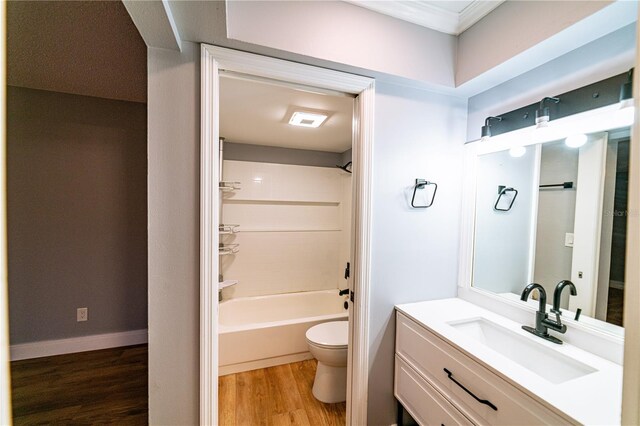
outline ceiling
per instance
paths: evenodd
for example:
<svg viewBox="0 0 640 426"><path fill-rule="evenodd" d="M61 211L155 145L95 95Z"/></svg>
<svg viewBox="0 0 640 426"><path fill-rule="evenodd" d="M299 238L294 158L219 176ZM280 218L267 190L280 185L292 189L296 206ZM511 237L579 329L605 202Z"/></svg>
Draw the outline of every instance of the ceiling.
<svg viewBox="0 0 640 426"><path fill-rule="evenodd" d="M7 8L7 81L9 85L112 99L140 102L146 102L147 74L146 56L147 48L138 31L121 1L10 1L5 3Z"/></svg>
<svg viewBox="0 0 640 426"><path fill-rule="evenodd" d="M473 0L469 1L449 0L432 1L422 0L343 0L350 3L390 16L428 28L449 34L458 35L470 27L500 5L505 0Z"/></svg>
<svg viewBox="0 0 640 426"><path fill-rule="evenodd" d="M348 96L314 93L272 83L227 77L222 77L220 87L220 135L230 142L332 152L343 152L351 148L352 128L353 98ZM319 128L298 127L287 124L293 111L327 112L329 116Z"/></svg>

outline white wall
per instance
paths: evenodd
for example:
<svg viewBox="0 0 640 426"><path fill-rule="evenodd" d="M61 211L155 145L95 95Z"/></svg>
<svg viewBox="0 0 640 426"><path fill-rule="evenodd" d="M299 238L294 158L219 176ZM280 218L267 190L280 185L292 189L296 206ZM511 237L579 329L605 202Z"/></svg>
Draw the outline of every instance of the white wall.
<svg viewBox="0 0 640 426"><path fill-rule="evenodd" d="M473 280L473 286L497 293L520 293L528 283L531 236L531 226L533 218L534 186L536 155L534 147L530 146L524 156L516 158L510 156L509 151L501 151L480 156L478 160L476 196L476 217ZM495 211L494 206L498 196L498 185L516 188L518 194L510 211ZM507 193L501 198L498 208L507 209L514 193Z"/></svg>
<svg viewBox="0 0 640 426"><path fill-rule="evenodd" d="M573 189L557 189L553 188L540 190L538 203L534 281L542 285L549 295L553 294L556 284L563 279L571 279L573 248L565 246L565 234L574 232L575 207L578 167L579 149L567 148L564 142L542 144L540 172L540 184L553 184L571 181L575 183ZM567 308L568 298L568 292L564 292L562 308Z"/></svg>
<svg viewBox="0 0 640 426"><path fill-rule="evenodd" d="M335 289L344 285L342 271L348 259L348 252L343 246L345 242L343 234L349 234L345 224L350 212L344 208L344 195L345 177L350 181L350 175L336 168L316 167L240 161L224 161L224 180L242 182L242 190L225 193L223 200L223 222L240 225L238 234L221 236L224 243L241 245L238 253L221 257L221 266L224 279L238 279L240 283L224 290L223 297L243 297L316 290Z"/></svg>
<svg viewBox="0 0 640 426"><path fill-rule="evenodd" d="M395 422L395 401L393 394L394 339L395 331L394 304L456 296L458 260L460 206L462 187L462 173L463 143L465 134L466 104L464 100L406 87L378 83L376 87L373 186L373 216L370 318L370 366L368 402L368 424L373 425L389 425ZM415 178L424 178L438 182L439 188L433 207L427 209L412 209L409 205Z"/></svg>
<svg viewBox="0 0 640 426"><path fill-rule="evenodd" d="M198 44L184 43L182 52L152 48L148 49L148 164L149 318L149 424L197 424L199 420L199 220L200 104L200 50Z"/></svg>

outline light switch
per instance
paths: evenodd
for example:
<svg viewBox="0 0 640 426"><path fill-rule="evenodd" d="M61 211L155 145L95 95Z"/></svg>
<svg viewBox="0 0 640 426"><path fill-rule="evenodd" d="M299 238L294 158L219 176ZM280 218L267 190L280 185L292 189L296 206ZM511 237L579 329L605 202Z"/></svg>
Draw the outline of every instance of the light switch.
<svg viewBox="0 0 640 426"><path fill-rule="evenodd" d="M565 233L565 247L573 247L574 245L574 234L572 233Z"/></svg>

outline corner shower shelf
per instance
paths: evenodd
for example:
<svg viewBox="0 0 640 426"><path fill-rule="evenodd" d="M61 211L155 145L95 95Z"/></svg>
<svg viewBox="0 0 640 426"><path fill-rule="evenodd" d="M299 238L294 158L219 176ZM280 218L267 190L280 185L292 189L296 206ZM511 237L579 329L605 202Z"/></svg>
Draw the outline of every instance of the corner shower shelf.
<svg viewBox="0 0 640 426"><path fill-rule="evenodd" d="M221 290L227 287L229 287L238 284L239 281L237 280L225 280L221 282L219 282L218 289Z"/></svg>
<svg viewBox="0 0 640 426"><path fill-rule="evenodd" d="M239 244L220 244L219 247L219 255L222 255L220 256L235 254L239 252Z"/></svg>
<svg viewBox="0 0 640 426"><path fill-rule="evenodd" d="M241 189L241 182L233 181L220 181L219 184L219 189L223 192L229 192L239 190Z"/></svg>
<svg viewBox="0 0 640 426"><path fill-rule="evenodd" d="M220 224L219 227L219 234L221 235L225 235L234 234L240 231L238 229L239 225L235 224Z"/></svg>

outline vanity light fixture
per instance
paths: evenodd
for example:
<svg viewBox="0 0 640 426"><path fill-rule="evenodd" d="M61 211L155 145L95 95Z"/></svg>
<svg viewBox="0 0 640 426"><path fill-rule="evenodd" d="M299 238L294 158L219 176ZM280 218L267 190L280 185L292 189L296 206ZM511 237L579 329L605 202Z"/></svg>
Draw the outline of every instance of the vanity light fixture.
<svg viewBox="0 0 640 426"><path fill-rule="evenodd" d="M628 71L627 77L627 81L621 85L619 99L621 108L633 107L633 94L632 90L633 86L633 68Z"/></svg>
<svg viewBox="0 0 640 426"><path fill-rule="evenodd" d="M550 119L550 114L549 107L545 105L545 101L551 101L557 104L560 102L560 99L555 97L544 97L540 102L539 107L536 111L535 116L535 123L537 128L547 127L549 123Z"/></svg>
<svg viewBox="0 0 640 426"><path fill-rule="evenodd" d="M489 140L491 136L491 131L490 120L493 120L502 121L501 117L490 116L485 119L485 123L483 127L482 125L481 132L481 141L485 142Z"/></svg>
<svg viewBox="0 0 640 426"><path fill-rule="evenodd" d="M635 117L635 111L633 95L633 73L634 69L632 67L629 71L627 75L627 81L621 85L619 98L620 104L620 114L622 119L626 124L631 125L633 124Z"/></svg>
<svg viewBox="0 0 640 426"><path fill-rule="evenodd" d="M292 115L289 121L290 125L315 128L319 127L326 120L328 116L323 114L306 112L296 111Z"/></svg>
<svg viewBox="0 0 640 426"><path fill-rule="evenodd" d="M582 146L587 142L588 138L585 134L575 134L568 136L565 140L565 144L567 147L574 148L578 148Z"/></svg>

